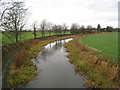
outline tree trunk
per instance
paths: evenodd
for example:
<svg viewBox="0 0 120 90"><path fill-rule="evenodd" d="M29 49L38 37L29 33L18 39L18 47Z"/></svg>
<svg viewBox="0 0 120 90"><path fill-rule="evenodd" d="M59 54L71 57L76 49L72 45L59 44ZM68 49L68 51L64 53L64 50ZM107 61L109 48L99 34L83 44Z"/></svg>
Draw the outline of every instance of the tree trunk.
<svg viewBox="0 0 120 90"><path fill-rule="evenodd" d="M34 27L34 39L36 39L36 29Z"/></svg>
<svg viewBox="0 0 120 90"><path fill-rule="evenodd" d="M64 30L64 34L65 36L66 29Z"/></svg>
<svg viewBox="0 0 120 90"><path fill-rule="evenodd" d="M18 31L16 29L16 32L15 37L17 43L18 41Z"/></svg>
<svg viewBox="0 0 120 90"><path fill-rule="evenodd" d="M36 39L36 32L34 32L34 39Z"/></svg>
<svg viewBox="0 0 120 90"><path fill-rule="evenodd" d="M49 30L49 35L50 37L51 33Z"/></svg>

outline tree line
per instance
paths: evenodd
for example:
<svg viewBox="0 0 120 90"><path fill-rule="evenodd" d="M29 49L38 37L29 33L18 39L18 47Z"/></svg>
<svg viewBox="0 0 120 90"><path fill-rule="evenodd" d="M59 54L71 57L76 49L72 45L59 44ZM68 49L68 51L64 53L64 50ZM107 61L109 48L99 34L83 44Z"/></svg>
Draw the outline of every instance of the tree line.
<svg viewBox="0 0 120 90"><path fill-rule="evenodd" d="M92 25L89 25L86 27L83 25L80 26L79 24L75 23L73 24L72 24L70 29L71 33L75 34L84 33L84 34L89 33L103 32L114 32L119 30L116 28L110 27L112 26L107 26L106 28L102 28L100 24L97 25L97 28L92 27Z"/></svg>
<svg viewBox="0 0 120 90"><path fill-rule="evenodd" d="M32 29L34 36L34 38L36 38L36 34L37 32L41 32L43 38L44 36L45 38L45 32L48 32L50 37L51 35L54 31L55 35L65 35L66 32L68 32L68 27L65 23L62 25L56 25L50 22L47 22L47 20L43 19L39 25L37 21L34 21L32 26L33 30Z"/></svg>
<svg viewBox="0 0 120 90"><path fill-rule="evenodd" d="M25 31L24 28L26 24L27 14L27 10L29 9L25 7L25 2L17 1L11 1L9 2L2 2L1 5L2 9L0 13L0 27L4 33L6 32L12 34L12 37L15 38L16 42L18 42L21 36ZM75 23L74 22L68 30L68 26L65 23L61 25L57 25L47 21L48 20L43 19L39 25L37 21L34 21L32 25L32 29L31 31L33 32L34 38L35 40L36 38L38 30L40 33L41 31L42 37L45 37L45 32L48 32L50 37L53 32L56 34L54 35L65 35L67 31L68 32L71 32L72 34L87 33L104 32L109 32L116 31L116 29L114 29L110 26L108 26L105 28L101 28L101 26L102 25L98 24L97 28L94 28L90 25L89 25L86 27L83 25L80 26L79 24ZM8 35L9 37L9 34Z"/></svg>

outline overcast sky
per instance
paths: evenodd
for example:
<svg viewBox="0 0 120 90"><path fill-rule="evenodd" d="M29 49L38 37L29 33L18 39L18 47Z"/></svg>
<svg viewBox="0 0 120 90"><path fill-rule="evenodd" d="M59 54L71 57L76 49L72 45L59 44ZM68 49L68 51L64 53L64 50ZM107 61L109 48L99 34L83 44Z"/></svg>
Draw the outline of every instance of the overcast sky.
<svg viewBox="0 0 120 90"><path fill-rule="evenodd" d="M26 3L29 8L29 10L31 13L31 14L28 19L29 24L36 20L41 23L42 19L46 19L46 20L55 24L61 24L65 23L69 26L73 23L78 23L79 25L83 25L88 26L86 25L91 25L95 27L98 25L96 24L101 24L102 27L110 26L117 27L118 25L118 1L120 0L26 0Z"/></svg>

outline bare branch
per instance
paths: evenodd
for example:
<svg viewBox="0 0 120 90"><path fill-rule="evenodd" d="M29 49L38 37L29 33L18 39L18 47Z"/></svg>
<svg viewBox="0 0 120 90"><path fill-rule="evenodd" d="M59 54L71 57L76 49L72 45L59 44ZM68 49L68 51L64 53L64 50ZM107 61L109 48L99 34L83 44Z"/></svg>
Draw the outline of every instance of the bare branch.
<svg viewBox="0 0 120 90"><path fill-rule="evenodd" d="M17 2L11 1L13 2L9 2L5 3L9 5L7 6L6 6L1 15L1 25L0 25L2 29L6 31L10 31L14 32L15 35L14 35L16 39L16 42L18 42L18 39L21 34L21 32L25 25L25 21L27 9L23 7L25 6L24 3L25 2Z"/></svg>

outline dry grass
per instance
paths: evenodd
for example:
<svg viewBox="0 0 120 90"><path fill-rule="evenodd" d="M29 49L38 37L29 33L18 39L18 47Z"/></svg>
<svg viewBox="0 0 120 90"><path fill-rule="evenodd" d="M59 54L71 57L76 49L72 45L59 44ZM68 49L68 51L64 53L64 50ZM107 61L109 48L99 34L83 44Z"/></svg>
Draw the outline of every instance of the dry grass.
<svg viewBox="0 0 120 90"><path fill-rule="evenodd" d="M74 40L66 44L67 50L70 54L67 56L70 58L70 62L74 64L76 67L76 71L79 71L79 73L84 74L88 77L87 78L85 82L85 84L87 87L96 88L120 88L119 84L118 81L119 83L118 76L118 69L119 65L116 65L110 62L109 61L107 58L100 58L95 55L96 54L91 51L86 49L84 45L79 43L78 40L78 38L83 36L85 35L81 35L79 36L78 34L78 36L74 38Z"/></svg>
<svg viewBox="0 0 120 90"><path fill-rule="evenodd" d="M45 47L43 46L49 43L57 40L69 38L74 37L72 36L66 36L64 37L51 37L44 39L46 40L42 39L43 40L39 39L37 41L37 39L29 41L27 41L25 42L23 47L21 51L19 52L18 53L18 54L15 59L15 62L12 62L9 66L8 76L6 78L6 86L3 87L7 88L5 87L9 88L13 88L20 87L20 86L25 84L29 82L34 79L37 74L36 70L38 69L36 67L31 60L32 58L36 57L39 51L43 49L41 48Z"/></svg>
<svg viewBox="0 0 120 90"><path fill-rule="evenodd" d="M36 39L32 40L28 42L24 43L23 49L19 52L18 53L15 59L15 65L16 67L20 67L23 63L25 60L28 53L28 51L33 45L37 45L38 44L40 40Z"/></svg>
<svg viewBox="0 0 120 90"><path fill-rule="evenodd" d="M25 57L27 53L27 51L25 49L19 52L18 53L15 59L15 65L16 67L20 67L23 63L25 59Z"/></svg>
<svg viewBox="0 0 120 90"><path fill-rule="evenodd" d="M35 45L38 44L40 40L36 39L32 41L33 42L31 43Z"/></svg>

